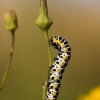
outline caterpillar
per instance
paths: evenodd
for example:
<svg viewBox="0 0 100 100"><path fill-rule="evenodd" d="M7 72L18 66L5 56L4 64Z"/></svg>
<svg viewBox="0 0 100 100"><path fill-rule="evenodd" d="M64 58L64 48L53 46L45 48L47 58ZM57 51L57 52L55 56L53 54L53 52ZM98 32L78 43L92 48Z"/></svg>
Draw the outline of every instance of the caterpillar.
<svg viewBox="0 0 100 100"><path fill-rule="evenodd" d="M52 36L49 40L50 45L52 46L59 51L58 56L53 59L54 61L52 65L51 67L50 65L50 73L49 80L47 84L47 90L45 100L57 100L57 97L59 93L59 89L61 85L61 82L62 76L65 70L65 68L68 64L69 59L70 61L71 53L71 48L66 40L60 36Z"/></svg>

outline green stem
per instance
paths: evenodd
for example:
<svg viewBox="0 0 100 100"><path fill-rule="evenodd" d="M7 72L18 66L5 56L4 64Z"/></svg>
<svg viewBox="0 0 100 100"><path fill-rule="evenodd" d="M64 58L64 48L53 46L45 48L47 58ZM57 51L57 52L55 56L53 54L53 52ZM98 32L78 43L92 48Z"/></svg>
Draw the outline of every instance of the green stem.
<svg viewBox="0 0 100 100"><path fill-rule="evenodd" d="M43 31L44 33L47 45L49 57L49 67L51 67L52 63L52 55L50 46L49 41L48 31ZM43 91L43 100L45 100L45 98L47 90L47 86L44 86ZM46 79L46 83L48 83L49 79L50 69L48 69L48 74Z"/></svg>
<svg viewBox="0 0 100 100"><path fill-rule="evenodd" d="M15 41L14 34L15 36L14 31L12 31L12 43L11 48L9 61L7 67L2 81L0 86L0 90L2 90L3 87L5 82L8 75L9 70L11 65L12 58L14 49L14 39Z"/></svg>
<svg viewBox="0 0 100 100"><path fill-rule="evenodd" d="M52 64L52 55L50 46L49 41L48 31L44 31L44 33L47 45L49 57L49 68Z"/></svg>

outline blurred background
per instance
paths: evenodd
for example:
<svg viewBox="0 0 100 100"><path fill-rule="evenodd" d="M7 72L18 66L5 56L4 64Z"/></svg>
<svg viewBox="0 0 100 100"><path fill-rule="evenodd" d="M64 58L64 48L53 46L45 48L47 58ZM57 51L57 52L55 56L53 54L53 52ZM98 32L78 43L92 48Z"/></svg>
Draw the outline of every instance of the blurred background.
<svg viewBox="0 0 100 100"><path fill-rule="evenodd" d="M100 29L100 0L47 0L49 13L50 18L53 20L53 24L50 29L49 32L49 38L53 35L61 36L65 38L69 43L72 49L72 55L63 77L61 84L60 93L58 97L58 100L77 100L77 99L80 94L87 93L90 89L100 85ZM42 100L42 81L45 81L47 75L47 71L49 63L47 48L44 35L40 29L36 26L35 21L37 19L39 12L39 0L0 0L0 84L1 82L8 63L9 56L11 44L11 33L5 29L4 15L5 11L9 10L13 10L16 12L18 19L18 24L19 26L15 34L15 45L13 58L10 70L5 84L3 89L0 93L0 100ZM52 52L54 58L57 56L58 51L52 48Z"/></svg>

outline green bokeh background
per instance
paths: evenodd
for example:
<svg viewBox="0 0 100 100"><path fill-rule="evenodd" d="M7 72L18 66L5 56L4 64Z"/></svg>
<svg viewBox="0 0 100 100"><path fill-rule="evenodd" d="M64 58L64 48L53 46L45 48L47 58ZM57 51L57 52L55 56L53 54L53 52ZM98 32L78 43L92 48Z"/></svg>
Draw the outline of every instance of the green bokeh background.
<svg viewBox="0 0 100 100"><path fill-rule="evenodd" d="M100 85L100 1L98 0L48 0L48 5L49 15L50 17L53 21L54 22L49 31L49 36L55 35L59 36L59 35L67 39L67 40L71 46L72 50L72 56L67 67L62 80L61 84L60 93L58 97L58 100L76 100L79 95L83 93L87 93L90 89ZM7 78L6 82L3 89L0 93L0 100L42 100L42 86L41 82L44 81L47 75L47 70L49 63L47 48L44 35L40 29L36 26L35 21L38 15L39 11L39 0L0 0L0 83L1 81L3 76L8 62L10 49L11 45L11 34L5 28L5 24L3 14L4 16L5 11L10 10L14 10L16 13L18 17L19 28L16 31L15 44L15 48L12 62L8 77ZM58 51L53 49L52 50L53 57L57 56Z"/></svg>

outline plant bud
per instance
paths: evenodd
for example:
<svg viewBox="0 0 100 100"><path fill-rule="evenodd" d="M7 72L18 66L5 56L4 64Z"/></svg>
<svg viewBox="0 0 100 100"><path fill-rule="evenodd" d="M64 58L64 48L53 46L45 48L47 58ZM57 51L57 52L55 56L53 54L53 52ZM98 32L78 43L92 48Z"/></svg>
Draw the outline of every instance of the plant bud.
<svg viewBox="0 0 100 100"><path fill-rule="evenodd" d="M11 31L11 32L16 30L18 26L17 21L17 17L14 11L10 10L8 11L4 14L4 18L6 23L6 29L10 31Z"/></svg>
<svg viewBox="0 0 100 100"><path fill-rule="evenodd" d="M36 21L37 26L43 31L47 31L53 23L53 21L49 18L48 13L47 3L46 0L40 0L40 10L39 15Z"/></svg>

